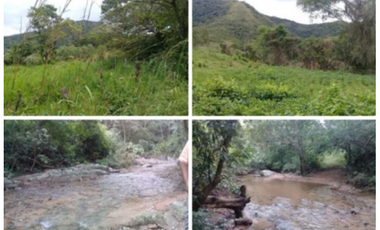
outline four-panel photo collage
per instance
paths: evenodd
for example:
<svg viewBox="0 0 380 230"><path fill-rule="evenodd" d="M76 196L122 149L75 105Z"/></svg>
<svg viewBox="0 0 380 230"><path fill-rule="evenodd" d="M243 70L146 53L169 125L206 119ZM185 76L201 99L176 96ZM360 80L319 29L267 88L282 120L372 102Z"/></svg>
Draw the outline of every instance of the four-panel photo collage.
<svg viewBox="0 0 380 230"><path fill-rule="evenodd" d="M376 230L376 0L370 0L53 0L4 0L2 108L3 212L4 230L315 230Z"/></svg>

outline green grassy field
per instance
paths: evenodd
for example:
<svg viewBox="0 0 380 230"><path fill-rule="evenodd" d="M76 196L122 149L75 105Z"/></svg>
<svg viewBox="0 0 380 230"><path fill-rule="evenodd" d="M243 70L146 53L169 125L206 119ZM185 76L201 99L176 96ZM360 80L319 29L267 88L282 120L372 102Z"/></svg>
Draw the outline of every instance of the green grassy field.
<svg viewBox="0 0 380 230"><path fill-rule="evenodd" d="M4 99L5 115L131 115L188 115L188 82L183 76L179 76L175 71L167 71L164 65L145 62L141 65L141 70L138 81L135 80L135 63L124 64L121 60L117 62L112 60L87 63L79 61L61 62L51 65L43 66L4 66ZM65 86L69 91L69 98L63 98L60 91ZM100 73L103 68L103 79L101 83ZM22 96L18 97L20 92Z"/></svg>
<svg viewBox="0 0 380 230"><path fill-rule="evenodd" d="M375 115L376 105L375 88L375 75L358 75L346 72L310 70L296 67L269 66L264 64L256 63L237 56L231 56L220 53L217 47L198 47L193 50L193 115L242 115L273 116L280 115L285 116L304 115L322 116Z"/></svg>

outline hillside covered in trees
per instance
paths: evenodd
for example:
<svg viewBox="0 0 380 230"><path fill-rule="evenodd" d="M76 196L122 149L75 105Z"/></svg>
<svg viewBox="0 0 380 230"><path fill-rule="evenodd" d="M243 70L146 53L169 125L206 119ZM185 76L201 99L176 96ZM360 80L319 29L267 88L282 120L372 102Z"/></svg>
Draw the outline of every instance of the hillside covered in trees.
<svg viewBox="0 0 380 230"><path fill-rule="evenodd" d="M101 6L101 22L88 22L92 7L96 6L94 1L87 2L82 21L75 22L63 16L70 8L71 0L59 7L44 0L38 0L29 10L27 15L30 25L24 33L5 38L4 70L5 106L5 113L16 115L24 114L35 115L180 115L187 114L188 56L188 0L156 1L123 1L119 3L114 1L103 1Z"/></svg>
<svg viewBox="0 0 380 230"><path fill-rule="evenodd" d="M245 42L249 42L244 40L257 38L259 34L257 30L261 26L273 27L280 24L283 24L286 30L290 31L293 36L297 36L303 38L314 36L315 37L322 37L337 36L346 23L337 21L338 22L306 25L298 23L285 19L275 17L271 17L260 13L252 6L247 3L227 0L193 0L193 25L195 32L199 29L208 29L211 42L219 42L227 40L238 43Z"/></svg>
<svg viewBox="0 0 380 230"><path fill-rule="evenodd" d="M229 0L194 1L194 24L193 33L194 113L200 115L363 115L373 115L375 110L375 35L376 29L374 0L356 1L328 1L319 4L315 1L299 1L290 4L295 4L312 17L338 20L335 22L306 25L299 24L289 20L263 15L247 3ZM333 8L339 3L350 6ZM326 111L322 108L336 106ZM323 106L314 107L314 102ZM211 86L210 81L219 83ZM329 90L333 88L334 94ZM330 11L331 6L334 10Z"/></svg>

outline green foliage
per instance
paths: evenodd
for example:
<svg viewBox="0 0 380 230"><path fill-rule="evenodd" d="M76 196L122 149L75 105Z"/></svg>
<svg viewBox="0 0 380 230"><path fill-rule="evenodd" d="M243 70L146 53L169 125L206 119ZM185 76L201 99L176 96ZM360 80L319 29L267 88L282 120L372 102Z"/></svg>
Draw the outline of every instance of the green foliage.
<svg viewBox="0 0 380 230"><path fill-rule="evenodd" d="M207 28L204 28L200 27L198 28L194 28L193 31L193 46L201 45L205 45L209 43L209 33Z"/></svg>
<svg viewBox="0 0 380 230"><path fill-rule="evenodd" d="M4 154L4 166L6 175L10 175L49 168L56 168L73 165L83 162L95 162L117 168L131 166L134 162L135 158L139 156L142 157L151 156L151 149L160 147L160 145L165 145L170 151L171 156L178 157L182 150L187 140L187 130L185 132L184 121L142 121L108 120L100 122L95 120L66 121L44 120L33 121L33 120L18 121L9 120L4 123ZM144 149L143 144L149 147L149 149Z"/></svg>
<svg viewBox="0 0 380 230"><path fill-rule="evenodd" d="M345 151L346 166L349 177L354 178L354 182L363 185L363 179L366 178L366 183L369 188L373 186L373 182L371 178L375 176L376 172L376 142L375 121L369 120L356 120L354 121L338 121L334 122L330 121L326 124L333 130L333 138L332 140L335 145ZM361 175L357 177L358 171L366 176Z"/></svg>
<svg viewBox="0 0 380 230"><path fill-rule="evenodd" d="M80 47L70 46L61 46L57 49L56 53L56 57L55 60L58 61L70 61L76 59L89 59L94 56L95 51L94 47L91 45L88 45Z"/></svg>
<svg viewBox="0 0 380 230"><path fill-rule="evenodd" d="M6 82L7 86L6 96L8 104L8 113L15 115L25 114L40 115L154 115L180 115L187 114L188 42L187 36L188 0L156 1L125 1L123 5L111 0L102 2L103 22L96 29L94 23L82 21L75 23L68 19L64 21L62 14L66 12L69 2L65 4L59 16L56 8L38 0L28 13L33 32L25 33L22 43L7 51L5 63L17 65L9 68ZM35 65L45 63L44 67L36 66L28 68L19 65ZM56 61L61 62L53 66Z"/></svg>
<svg viewBox="0 0 380 230"><path fill-rule="evenodd" d="M369 26L365 27L364 22L358 22L349 24L341 33L339 37L335 42L336 50L337 57L344 62L349 66L356 72L368 72L368 70L372 71L376 69L375 63L376 59L375 54L375 22L368 22Z"/></svg>
<svg viewBox="0 0 380 230"><path fill-rule="evenodd" d="M174 156L178 156L179 153L181 153L181 150L185 144L186 141L185 136L181 135L178 135L178 133L174 133L169 136L165 142L158 143L154 148L153 151L154 154L159 155Z"/></svg>
<svg viewBox="0 0 380 230"><path fill-rule="evenodd" d="M128 57L136 59L149 59L158 55L164 55L172 61L178 61L180 65L185 65L187 70L187 49L188 17L188 0L183 0L159 1L155 0L143 1L129 1L125 0L118 2L111 0L107 0L102 2L102 21L107 25L110 30L108 34L109 40L106 45L113 49L119 49L124 51Z"/></svg>
<svg viewBox="0 0 380 230"><path fill-rule="evenodd" d="M269 28L264 26L260 26L258 29L259 34L258 41L260 47L262 47L262 59L267 62L271 64L280 65L283 63L284 55L285 42L287 38L288 33L284 26L280 24L274 28ZM268 57L270 53L274 56L273 60L268 60Z"/></svg>
<svg viewBox="0 0 380 230"><path fill-rule="evenodd" d="M47 63L52 60L55 51L57 47L57 42L64 37L65 33L61 30L65 27L68 28L74 28L69 20L65 20L61 17L63 12L64 14L70 2L66 3L62 11L61 15L57 15L57 9L52 5L37 1L36 4L39 2L38 6L32 6L27 15L30 21L31 29L36 33L32 33L30 37L27 38L28 42L34 41L36 45L35 44L35 49L39 55L42 63ZM71 32L67 33L71 35Z"/></svg>
<svg viewBox="0 0 380 230"><path fill-rule="evenodd" d="M349 182L363 188L374 191L376 182L375 178L376 166L375 159L376 155L375 132L375 121L371 120L326 120L322 121L312 120L292 120L288 121L270 120L245 120L241 125L236 138L231 142L231 146L237 147L243 152L248 152L250 160L243 163L241 169L245 166L249 166L253 169L270 169L279 172L291 172L295 173L300 172L303 174L321 169L334 168L344 168L347 173ZM230 165L225 171L232 171L236 173L241 172ZM225 183L224 185L225 189L229 183Z"/></svg>
<svg viewBox="0 0 380 230"><path fill-rule="evenodd" d="M303 66L309 69L320 69L325 70L334 69L333 62L334 42L329 39L325 39L310 37L311 38L304 39L299 46L300 48L300 59L303 63Z"/></svg>
<svg viewBox="0 0 380 230"><path fill-rule="evenodd" d="M261 64L250 62L236 61L231 56L215 52L216 47L210 47L196 47L193 52L193 63L202 63L202 66L193 65L193 113L197 115L281 115L289 116L300 115L330 115L335 116L340 115L375 115L375 75L359 75L341 72L307 70L294 67L271 67ZM234 65L230 66L231 61Z"/></svg>
<svg viewBox="0 0 380 230"><path fill-rule="evenodd" d="M339 57L349 65L356 71L361 71L375 70L376 57L375 52L376 41L375 37L376 31L376 13L375 15L376 4L376 0L365 0L361 1L347 0L326 0L322 1L314 0L298 0L297 5L301 6L304 11L310 13L311 17L324 19L333 18L340 20L347 20L351 22L345 27L340 36L338 51ZM344 6L337 7L337 3Z"/></svg>
<svg viewBox="0 0 380 230"><path fill-rule="evenodd" d="M337 36L346 23L337 22L331 23L326 23L311 25L306 25L279 18L266 16L260 13L253 7L247 3L243 2L228 0L195 0L193 3L193 21L194 31L197 31L198 28L207 29L209 36L211 42L219 43L225 41L229 41L243 45L248 43L249 41L258 37L257 30L259 26L274 27L279 24L283 24L286 30L290 31L292 35L304 38L312 36L321 37ZM196 32L193 39L197 41L198 36Z"/></svg>
<svg viewBox="0 0 380 230"><path fill-rule="evenodd" d="M8 120L4 122L4 165L8 172L22 172L40 170L48 168L67 166L78 162L82 162L86 161L93 162L97 159L104 157L113 151L109 141L104 134L104 131L97 121L46 121L42 120L36 121L16 121Z"/></svg>
<svg viewBox="0 0 380 230"><path fill-rule="evenodd" d="M187 114L188 95L187 82L181 77L177 77L176 68L183 68L177 64L173 64L173 71L169 69L163 60L150 61L141 64L141 71L138 82L135 81L135 63L130 61L126 63L124 59L110 59L105 61L87 62L79 61L61 62L53 65L41 66L32 66L28 67L18 66L6 66L4 71L5 105L5 114L23 115L85 115L180 115ZM69 99L64 101L59 90L66 86L69 91ZM17 112L15 110L18 96L12 90L21 90L22 96ZM41 82L44 71L46 75L40 98L38 94L41 87ZM103 68L103 78L101 82L101 72ZM91 91L92 97L88 96Z"/></svg>
<svg viewBox="0 0 380 230"><path fill-rule="evenodd" d="M112 131L109 134L114 141L116 150L114 154L110 154L108 158L101 163L108 164L113 167L127 167L132 163L135 157L149 157L153 156L157 157L164 156L171 156L177 158L181 152L187 140L187 132L184 127L183 121L124 121L104 121L105 125Z"/></svg>
<svg viewBox="0 0 380 230"><path fill-rule="evenodd" d="M321 123L317 121L264 121L246 121L244 126L247 131L247 137L251 141L246 143L244 148L256 149L256 156L251 160L258 162L258 163L263 162L268 169L280 172L294 172L299 171L304 175L314 170L319 169L317 154L327 149L327 138L326 133Z"/></svg>
<svg viewBox="0 0 380 230"><path fill-rule="evenodd" d="M225 164L229 164L237 158L241 158L243 156L236 154L232 154L229 150L229 146L232 138L236 133L239 123L234 120L221 121L220 119L215 121L193 121L193 193L195 197L193 200L193 209L197 211L202 203L203 203L209 194L222 180L226 178L223 169Z"/></svg>
<svg viewBox="0 0 380 230"><path fill-rule="evenodd" d="M328 151L320 154L318 157L319 164L322 169L333 168L338 167L342 167L346 165L345 152L341 150L337 149L339 150Z"/></svg>
<svg viewBox="0 0 380 230"><path fill-rule="evenodd" d="M34 53L26 57L23 61L27 66L38 65L44 64L43 63L41 60L41 58L38 54Z"/></svg>
<svg viewBox="0 0 380 230"><path fill-rule="evenodd" d="M369 191L375 192L376 190L376 182L375 175L371 176L365 173L354 173L349 177L348 182L356 186L365 188Z"/></svg>
<svg viewBox="0 0 380 230"><path fill-rule="evenodd" d="M4 61L5 66L6 65L19 64L26 64L25 61L26 58L34 54L34 44L30 42L27 42L23 41L12 46L10 50L6 53L5 52ZM41 62L41 58L38 62L40 63ZM40 58L39 56L37 57Z"/></svg>
<svg viewBox="0 0 380 230"><path fill-rule="evenodd" d="M296 23L296 22L285 19L274 17L270 17L271 21L272 21L276 24L283 24L284 26L289 32L291 34L305 39L311 37L323 38L332 37L338 36L340 32L347 24L346 22L339 21L314 24L310 24L308 25Z"/></svg>
<svg viewBox="0 0 380 230"><path fill-rule="evenodd" d="M134 145L134 144L130 142L126 143L121 140L120 136L116 133L111 131L112 132L107 132L107 136L112 140L114 152L110 153L106 158L100 159L96 161L97 163L109 166L109 167L118 168L126 168L134 164L134 160L137 155L136 153L144 153L144 151L140 151L142 147L138 145Z"/></svg>
<svg viewBox="0 0 380 230"><path fill-rule="evenodd" d="M194 46L215 43L220 44L222 53L230 55L241 53L250 60L261 61L273 65L298 65L301 61L304 67L313 69L330 70L348 70L363 73L373 73L375 69L375 24L375 0L355 1L351 0L345 1L328 0L324 1L306 0L297 2L306 12L311 13L312 17L333 18L340 20L336 22L308 25L302 25L288 20L262 15L247 3L243 2L228 0L221 1L217 4L212 0L195 1L194 15L198 15L194 20ZM336 7L337 2L347 6L347 10L342 10L342 7ZM234 50L230 44L238 44L239 50ZM350 23L343 22L342 19L351 19ZM334 38L339 35L339 39Z"/></svg>

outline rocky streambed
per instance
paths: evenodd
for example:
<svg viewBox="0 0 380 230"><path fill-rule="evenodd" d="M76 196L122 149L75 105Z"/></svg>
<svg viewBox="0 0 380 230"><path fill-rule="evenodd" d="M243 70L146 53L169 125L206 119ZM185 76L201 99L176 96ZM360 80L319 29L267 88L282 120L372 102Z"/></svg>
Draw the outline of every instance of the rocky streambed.
<svg viewBox="0 0 380 230"><path fill-rule="evenodd" d="M91 164L81 165L64 169L47 170L43 173L28 175L5 181L5 188L9 188L4 192L4 230L35 229L67 230L138 229L183 229L186 207L187 193L185 192L179 169L175 161L165 161L154 159L138 159L138 164L129 169L123 169L116 171L100 165Z"/></svg>
<svg viewBox="0 0 380 230"><path fill-rule="evenodd" d="M344 229L361 230L376 229L376 202L375 195L370 193L362 192L345 184L345 179L340 170L332 170L313 175L306 177L282 174L273 174L266 177L258 177L254 175L248 175L241 177L241 183L247 185L247 196L251 196L251 203L247 204L244 211L246 216L253 220L253 225L248 229L263 230L285 230L326 229L337 230Z"/></svg>
<svg viewBox="0 0 380 230"><path fill-rule="evenodd" d="M206 229L220 230L224 229L231 230L330 230L372 230L376 229L376 199L375 194L364 192L347 184L343 169L338 169L323 171L303 177L295 174L285 174L277 173L266 170L238 177L239 184L246 186L247 197L251 197L251 201L245 207L242 215L253 222L251 226L235 226L234 211L227 209L208 209L210 215L206 221L207 225Z"/></svg>

